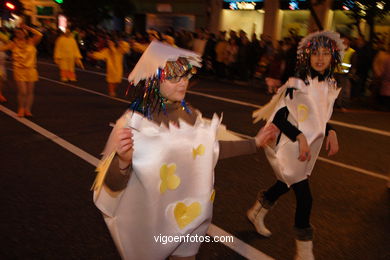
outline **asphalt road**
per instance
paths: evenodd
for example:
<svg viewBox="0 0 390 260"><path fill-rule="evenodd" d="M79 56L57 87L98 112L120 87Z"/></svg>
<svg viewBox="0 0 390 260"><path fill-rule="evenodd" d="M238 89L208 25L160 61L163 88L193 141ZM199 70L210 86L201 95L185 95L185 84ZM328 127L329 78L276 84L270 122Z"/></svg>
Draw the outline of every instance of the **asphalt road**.
<svg viewBox="0 0 390 260"><path fill-rule="evenodd" d="M28 120L15 118L16 104L15 82L8 80L4 92L9 101L0 107L0 196L2 203L0 229L0 259L120 259L102 218L92 201L92 194L89 190L94 178L94 159L99 158L111 128L108 123L115 121L127 107L123 94L127 86L124 80L117 100L106 96L106 84L103 75L89 71L78 71L78 83L64 84L58 81L58 68L44 61L39 63L40 80L36 85L36 100L33 109L34 118ZM390 259L390 194L386 179L390 172L390 113L371 111L362 107L349 113L335 112L332 120L337 131L341 148L339 154L329 158L322 152L310 180L314 201L312 216L312 223L315 228L314 251L317 259L376 259ZM257 234L246 218L245 212L252 204L258 191L272 185L275 179L263 153L221 160L216 167L216 193L213 224L244 243L232 249L221 243L203 243L197 259L242 259L261 255L259 251L275 259L293 259L295 249L293 231L295 200L292 192L284 195L266 218L266 223L274 235L270 238L264 238ZM205 117L211 117L214 112L223 114L223 122L230 130L243 135L253 136L262 125L251 123L251 113L256 106L265 104L269 98L260 86L240 86L232 82L212 80L198 77L193 80L187 101L201 110ZM47 137L31 128L37 126L55 135ZM63 140L75 146L67 149L59 145ZM86 153L87 158L71 152L77 148ZM230 100L220 100L221 96Z"/></svg>

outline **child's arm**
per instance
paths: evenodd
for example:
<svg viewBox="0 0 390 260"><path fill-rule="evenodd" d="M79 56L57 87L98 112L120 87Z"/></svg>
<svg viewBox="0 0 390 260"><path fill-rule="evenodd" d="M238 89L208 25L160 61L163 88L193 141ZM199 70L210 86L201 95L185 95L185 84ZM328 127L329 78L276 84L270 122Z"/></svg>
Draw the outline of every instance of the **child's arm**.
<svg viewBox="0 0 390 260"><path fill-rule="evenodd" d="M118 131L118 137L117 150L116 150L118 157L119 168L122 169L126 170L131 166L133 153L133 138L132 140L133 135L130 129L128 128L123 128L119 130Z"/></svg>
<svg viewBox="0 0 390 260"><path fill-rule="evenodd" d="M281 132L287 136L290 140L294 142L297 140L297 136L302 133L298 128L293 125L287 120L289 113L287 107L282 107L284 108L279 109L274 118L272 122L274 124L278 127Z"/></svg>
<svg viewBox="0 0 390 260"><path fill-rule="evenodd" d="M109 169L105 180L105 184L113 191L117 191L121 190L125 188L131 175L131 170L133 151L133 140L132 138L133 134L129 128L122 128L117 131L115 140L116 140L115 146L117 147L115 156L111 164Z"/></svg>
<svg viewBox="0 0 390 260"><path fill-rule="evenodd" d="M271 141L275 139L278 130L275 125L271 124L260 129L257 135L253 138L243 140L233 141L219 141L220 149L219 155L219 159L223 159L242 155L246 155L256 153L258 148L264 147Z"/></svg>
<svg viewBox="0 0 390 260"><path fill-rule="evenodd" d="M130 48L129 44L125 41L120 41L119 44L119 51L123 54L128 53L130 49Z"/></svg>
<svg viewBox="0 0 390 260"><path fill-rule="evenodd" d="M279 109L275 116L273 120L273 123L279 128L281 132L287 136L290 140L294 142L298 139L299 147L299 155L298 159L301 161L310 160L311 157L310 152L310 148L304 135L298 128L293 125L287 120L289 113L287 107L282 107L284 108Z"/></svg>
<svg viewBox="0 0 390 260"><path fill-rule="evenodd" d="M250 139L239 140L233 141L224 141L220 140L219 143L219 158L217 159L224 159L243 155L247 155L252 154L257 152L256 143L254 138L250 138Z"/></svg>
<svg viewBox="0 0 390 260"><path fill-rule="evenodd" d="M0 51L6 51L14 48L15 45L14 42L11 41L6 44L2 46L0 46Z"/></svg>
<svg viewBox="0 0 390 260"><path fill-rule="evenodd" d="M40 41L43 35L40 31L39 31L26 25L22 25L21 28L22 28L29 31L34 35L31 39L31 43L35 45L37 45Z"/></svg>
<svg viewBox="0 0 390 260"><path fill-rule="evenodd" d="M306 160L310 161L311 157L310 150L310 148L307 142L307 140L304 134L302 133L295 138L298 140L299 146L299 155L298 159L301 161L305 161Z"/></svg>
<svg viewBox="0 0 390 260"><path fill-rule="evenodd" d="M328 156L330 156L334 155L338 152L339 148L337 136L336 132L330 124L327 124L326 127L326 151L328 151Z"/></svg>
<svg viewBox="0 0 390 260"><path fill-rule="evenodd" d="M106 56L107 50L106 48L100 51L91 52L87 54L88 56L89 57L93 59L100 60L105 60L107 55Z"/></svg>

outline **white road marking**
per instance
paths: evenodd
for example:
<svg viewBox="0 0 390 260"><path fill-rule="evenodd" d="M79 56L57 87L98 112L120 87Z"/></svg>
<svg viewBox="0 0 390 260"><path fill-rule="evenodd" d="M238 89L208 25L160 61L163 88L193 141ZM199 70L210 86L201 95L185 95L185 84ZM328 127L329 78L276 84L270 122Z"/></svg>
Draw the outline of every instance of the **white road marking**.
<svg viewBox="0 0 390 260"><path fill-rule="evenodd" d="M235 237L233 237L233 242L229 242L223 243L225 245L246 258L247 259L256 260L256 259L260 260L265 259L274 259L269 256L263 253L257 249L247 244L241 240ZM218 237L224 236L225 238L232 235L230 234L218 227L213 224L211 224L208 230L208 234L212 236L220 236Z"/></svg>
<svg viewBox="0 0 390 260"><path fill-rule="evenodd" d="M326 158L320 157L318 157L318 160L329 163L333 165L348 169L354 171L370 176L388 181L389 179L390 178L386 176L381 174L376 173L372 171L367 170L357 167L349 165L343 163L330 160Z"/></svg>
<svg viewBox="0 0 390 260"><path fill-rule="evenodd" d="M47 138L92 165L97 167L99 159L95 157L81 149L58 136L51 132L45 129L31 121L25 118L21 118L17 117L16 113L1 105L0 106L0 110L4 113L21 123ZM246 243L236 237L213 224L211 224L207 233L211 236L225 236L225 238L229 236L233 237L233 242L220 242L233 250L244 257L248 259L257 259L261 260L274 259L267 255L257 249Z"/></svg>
<svg viewBox="0 0 390 260"><path fill-rule="evenodd" d="M131 103L127 100L115 97L112 97L106 94L92 90L81 87L71 84L67 83L41 76L38 77L45 80L46 80L50 82L54 82L54 83L69 87L79 90L84 91L90 93L108 98L125 103Z"/></svg>
<svg viewBox="0 0 390 260"><path fill-rule="evenodd" d="M386 136L390 136L390 131L381 130L364 126L354 124L346 123L339 121L334 120L330 120L329 122L335 125L353 129L372 133ZM207 97L208 98L222 101L235 104L256 108L261 108L262 106L250 103L217 96L189 90L187 93L199 96ZM89 70L84 70L76 68L76 70L98 75L105 76L105 73L97 72ZM50 66L54 66L58 67L56 65L51 63L39 61L38 63L45 64ZM127 77L123 77L123 79L127 81Z"/></svg>
<svg viewBox="0 0 390 260"><path fill-rule="evenodd" d="M318 155L318 160L337 166L343 168L357 172L363 174L373 177L385 180L389 180L389 177L386 176L382 174L367 170L354 166L335 161L319 156ZM251 138L250 136L242 134L234 133L236 132L230 132L237 135L241 137L242 138Z"/></svg>
<svg viewBox="0 0 390 260"><path fill-rule="evenodd" d="M333 120L329 120L329 121L331 124L338 125L344 127L351 128L357 130L368 132L385 136L390 136L390 132L388 131L371 128L364 126L352 124L342 122Z"/></svg>

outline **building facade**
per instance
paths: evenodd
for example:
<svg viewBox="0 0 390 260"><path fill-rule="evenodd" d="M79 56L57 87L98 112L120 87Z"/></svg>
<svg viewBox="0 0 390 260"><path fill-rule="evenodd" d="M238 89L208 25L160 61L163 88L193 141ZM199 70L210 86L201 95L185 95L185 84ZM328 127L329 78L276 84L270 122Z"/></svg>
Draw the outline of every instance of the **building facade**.
<svg viewBox="0 0 390 260"><path fill-rule="evenodd" d="M230 31L231 30L243 30L249 35L255 32L258 36L262 34L268 35L275 41L289 36L293 34L304 35L312 31L318 30L317 26L310 12L307 0L201 0L197 1L191 0L144 0L142 1L134 1L137 8L137 12L145 16L145 24L141 25L148 29L152 27L163 31L168 27L173 27L176 29L185 29L194 31L198 28L205 28L214 33L220 30ZM324 29L338 31L354 37L358 36L358 31L352 19L347 15L349 11L348 6L338 5L334 5L341 0L329 0L319 1L322 3L317 5L318 0L310 0L321 24ZM376 25L375 31L383 35L390 35L390 19L388 15L381 23ZM360 26L363 33L368 37L368 27L363 21ZM372 0L386 5L386 1Z"/></svg>
<svg viewBox="0 0 390 260"><path fill-rule="evenodd" d="M24 6L25 10L25 14L31 21L31 23L37 26L43 26L55 28L57 25L58 14L62 12L59 4L52 0L21 0Z"/></svg>

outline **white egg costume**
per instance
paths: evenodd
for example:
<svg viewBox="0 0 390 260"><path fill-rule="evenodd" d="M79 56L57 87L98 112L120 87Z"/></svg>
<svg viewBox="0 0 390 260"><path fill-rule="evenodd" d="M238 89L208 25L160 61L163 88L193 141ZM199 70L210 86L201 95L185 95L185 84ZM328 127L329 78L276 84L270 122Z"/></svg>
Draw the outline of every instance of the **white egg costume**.
<svg viewBox="0 0 390 260"><path fill-rule="evenodd" d="M294 78L290 78L278 91L268 106L273 107L271 114L268 118L268 123L272 122L277 111L283 107L287 107L289 112L288 121L295 126L305 135L309 145L312 157L310 161L300 161L297 159L299 155L299 143L291 141L286 135L282 134L278 143L272 146L265 147L265 153L274 171L277 178L289 186L305 179L311 174L319 153L325 136L326 124L329 120L332 114L334 102L340 91L336 86L335 81L324 81L318 82L317 78L313 79L309 78L307 86L302 79ZM260 109L254 113L254 117L263 117L264 110ZM264 107L265 110L272 109L269 107ZM293 94L286 93L288 90Z"/></svg>
<svg viewBox="0 0 390 260"><path fill-rule="evenodd" d="M278 142L265 148L266 155L274 171L277 178L289 186L305 179L310 175L320 152L326 130L326 124L330 120L333 110L334 103L340 91L333 77L328 77L320 82L317 77L312 78L308 75L305 83L301 78L291 78L281 87L268 104L253 112L254 122L264 119L268 123L272 122L276 114L281 108L286 107L289 113L287 120L304 134L310 147L311 157L311 161L299 161L299 143L291 141L287 136L282 133ZM310 57L310 50L316 42L319 37L324 37L335 43L330 46L332 55L338 53L341 61L345 47L340 38L339 34L329 31L313 32L301 40L298 47L297 55L298 61L309 61ZM308 67L304 67L306 70L306 74L310 72ZM334 70L331 66L329 69ZM301 65L306 65L302 62Z"/></svg>
<svg viewBox="0 0 390 260"><path fill-rule="evenodd" d="M105 220L122 258L127 259L164 259L172 254L180 256L191 256L197 253L200 243L192 243L170 242L166 244L155 240L160 236L177 236L189 234L194 235L205 235L212 218L212 213L214 177L214 168L218 159L218 143L216 135L220 120L216 116L209 122L202 120L200 116L193 127L182 121L179 128L171 125L169 129L163 125L160 126L136 113L129 112L118 121L114 131L127 122L140 131L133 131L134 137L133 172L126 189L118 193L110 191L108 187L104 186L99 193L95 192L94 200L96 205L105 215Z"/></svg>
<svg viewBox="0 0 390 260"><path fill-rule="evenodd" d="M99 174L107 170L115 153L115 131L126 126L134 128L133 132L134 148L131 176L126 188L118 192L113 192L104 183L104 174L96 179L100 184L95 183L94 202L104 215L104 218L120 254L123 259L165 259L171 255L182 256L191 256L196 254L202 241L187 242L183 240L185 235L204 236L211 222L214 196L214 168L218 160L219 148L217 137L217 131L221 120L215 115L211 121L203 120L199 115L194 125L190 125L183 121L179 121L180 128L173 125L167 127L163 124L159 125L136 112L128 111L117 122L106 145L102 162L98 168ZM178 48L168 47L159 43L154 43L149 50L157 52L160 58L153 69L143 67L142 71L134 70L130 76L135 75L136 81L151 75L143 74L139 77L141 72L148 71L153 74L156 70L156 66L164 67L167 59L175 60L180 56L189 57L199 57L195 54ZM162 236L182 236L168 242L161 240ZM143 62L138 68L151 64ZM153 58L143 56L145 62Z"/></svg>

